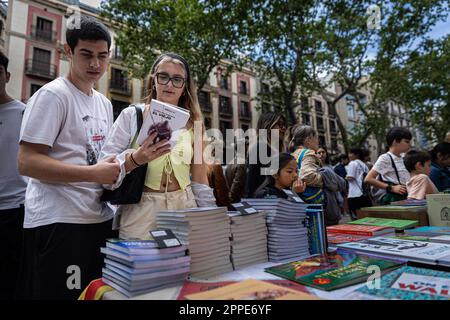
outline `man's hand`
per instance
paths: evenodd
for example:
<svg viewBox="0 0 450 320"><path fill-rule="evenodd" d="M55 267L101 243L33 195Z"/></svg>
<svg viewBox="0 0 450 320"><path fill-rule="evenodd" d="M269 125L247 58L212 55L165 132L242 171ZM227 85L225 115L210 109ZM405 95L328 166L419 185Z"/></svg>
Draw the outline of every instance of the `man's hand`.
<svg viewBox="0 0 450 320"><path fill-rule="evenodd" d="M98 162L96 165L92 166L93 173L92 177L94 182L102 184L113 184L117 181L120 171L120 166L117 160L115 155L112 155L102 161Z"/></svg>
<svg viewBox="0 0 450 320"><path fill-rule="evenodd" d="M403 195L407 193L407 191L406 186L402 185L396 185L391 187L391 192L398 194L399 194Z"/></svg>

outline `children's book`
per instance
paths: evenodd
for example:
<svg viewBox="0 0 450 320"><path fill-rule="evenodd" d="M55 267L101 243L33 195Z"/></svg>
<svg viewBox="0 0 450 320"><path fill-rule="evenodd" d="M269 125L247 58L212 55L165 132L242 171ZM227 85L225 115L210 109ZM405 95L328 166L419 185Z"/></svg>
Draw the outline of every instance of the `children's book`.
<svg viewBox="0 0 450 320"><path fill-rule="evenodd" d="M385 275L380 279L379 288L364 286L355 291L366 295L380 297L387 299L416 300L446 300L450 299L450 273L441 271L407 266L404 266L394 271Z"/></svg>
<svg viewBox="0 0 450 320"><path fill-rule="evenodd" d="M186 300L185 296L196 293L204 292L223 287L231 284L238 283L235 281L207 282L196 282L187 280L185 281L181 290L176 300ZM292 281L286 280L264 280L265 282L280 286L301 292L310 294L310 292L307 287L299 284Z"/></svg>
<svg viewBox="0 0 450 320"><path fill-rule="evenodd" d="M430 194L426 196L428 208L428 212L429 222L431 226L445 226L450 227L450 194Z"/></svg>
<svg viewBox="0 0 450 320"><path fill-rule="evenodd" d="M106 243L106 247L129 255L156 255L172 253L183 252L188 248L181 246L173 248L169 248L159 249L157 243L153 240L131 240L129 241L112 239L108 239Z"/></svg>
<svg viewBox="0 0 450 320"><path fill-rule="evenodd" d="M392 227L396 229L400 229L401 230L414 227L418 224L417 220L390 219L383 218L379 218L368 217L349 222L347 224L358 225L378 226L383 227Z"/></svg>
<svg viewBox="0 0 450 320"><path fill-rule="evenodd" d="M203 292L185 295L185 298L189 300L321 300L316 296L278 285L259 280L248 279L218 288Z"/></svg>
<svg viewBox="0 0 450 320"><path fill-rule="evenodd" d="M418 227L410 230L406 230L405 233L413 235L433 236L436 235L449 235L450 237L450 227L442 226L421 226L423 227Z"/></svg>
<svg viewBox="0 0 450 320"><path fill-rule="evenodd" d="M148 136L154 132L158 133L153 143L156 143L164 139L168 140L172 148L173 148L181 134L184 130L190 115L189 111L186 109L156 100L157 99L152 99L150 106L150 110L144 120L139 134L137 140L137 142L140 146Z"/></svg>
<svg viewBox="0 0 450 320"><path fill-rule="evenodd" d="M328 243L331 244L338 244L350 242L360 241L369 238L368 236L351 235L347 234L342 234L327 232Z"/></svg>
<svg viewBox="0 0 450 320"><path fill-rule="evenodd" d="M444 244L421 241L406 240L393 237L376 237L357 242L338 244L337 247L347 250L351 250L360 253L374 253L392 257L405 258L411 261L421 263L436 265L440 258L450 255L450 246Z"/></svg>
<svg viewBox="0 0 450 320"><path fill-rule="evenodd" d="M383 273L392 270L401 266L401 262L383 260L374 258L364 255L357 254L352 252L343 252L341 253L331 253L323 255L316 255L306 259L292 262L272 267L266 268L266 272L297 282L304 285L314 287L323 290L330 291L366 281L370 275L367 271L369 266L377 265Z"/></svg>
<svg viewBox="0 0 450 320"><path fill-rule="evenodd" d="M391 227L373 226L363 225L359 225L341 224L339 225L335 225L327 227L327 232L342 234L346 234L364 236L375 236L389 234L395 234L395 229Z"/></svg>

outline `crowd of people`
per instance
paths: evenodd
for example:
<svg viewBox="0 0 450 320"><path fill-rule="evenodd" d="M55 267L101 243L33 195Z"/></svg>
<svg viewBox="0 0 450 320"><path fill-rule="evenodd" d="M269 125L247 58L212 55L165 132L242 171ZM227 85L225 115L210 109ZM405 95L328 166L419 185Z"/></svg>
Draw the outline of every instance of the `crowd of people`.
<svg viewBox="0 0 450 320"><path fill-rule="evenodd" d="M108 68L111 39L108 29L96 19L82 15L79 28L67 29L64 50L70 62L69 73L45 85L30 98L26 105L10 97L4 88L9 80L7 56L0 52L0 141L2 147L0 173L0 236L4 249L0 265L0 275L3 281L0 291L0 299L76 299L89 282L101 276L103 257L99 250L108 238L137 239L150 239L149 230L156 229L156 212L168 209L181 209L216 205L229 207L244 198L289 197L287 190L296 193L304 202L324 205L326 225L337 224L346 210L354 217L357 209L374 204L374 188L381 192L377 203L387 203L408 197L422 199L428 194L449 189L450 142L441 142L429 153L410 151L411 132L404 128L392 128L387 135L388 152L380 156L373 167L369 164L367 151L352 147L348 155L341 155L336 166L331 165L327 148L319 144L318 134L311 126L297 125L287 128L285 118L274 111L260 115L256 132L277 130L278 141L272 141L270 133L257 139L257 143L245 146L247 162L227 164L225 168L219 163L194 162L194 123L202 120L195 84L187 60L175 53L162 53L153 64L148 77L145 103L125 108L114 122L111 101L93 88ZM155 143L156 132L152 132L140 146L137 142L139 117L148 115L152 98L189 110L190 116L186 128L172 148L165 139ZM104 190L116 190L131 172L146 165L144 188L140 202L115 206L100 200ZM261 172L275 160L278 168L268 175ZM260 149L266 150L270 159L268 163L260 158ZM255 161L249 161L251 155L256 155Z"/></svg>

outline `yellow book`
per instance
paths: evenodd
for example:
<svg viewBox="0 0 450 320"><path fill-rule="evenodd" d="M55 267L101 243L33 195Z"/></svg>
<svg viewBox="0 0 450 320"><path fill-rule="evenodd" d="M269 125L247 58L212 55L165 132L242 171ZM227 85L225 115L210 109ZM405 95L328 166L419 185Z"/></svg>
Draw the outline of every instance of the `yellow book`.
<svg viewBox="0 0 450 320"><path fill-rule="evenodd" d="M187 295L185 298L189 300L322 300L318 297L301 292L284 287L259 280L248 279L243 281L208 291Z"/></svg>

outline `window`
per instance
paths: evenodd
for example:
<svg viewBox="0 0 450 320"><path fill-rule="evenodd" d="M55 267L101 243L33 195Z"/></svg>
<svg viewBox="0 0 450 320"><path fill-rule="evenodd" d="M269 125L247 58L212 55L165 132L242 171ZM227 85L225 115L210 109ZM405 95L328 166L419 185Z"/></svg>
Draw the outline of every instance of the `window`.
<svg viewBox="0 0 450 320"><path fill-rule="evenodd" d="M309 114L303 113L302 114L302 123L305 125L311 125L311 118Z"/></svg>
<svg viewBox="0 0 450 320"><path fill-rule="evenodd" d="M114 49L114 58L117 59L121 59L123 58L121 50L119 46L117 44Z"/></svg>
<svg viewBox="0 0 450 320"><path fill-rule="evenodd" d="M240 104L240 116L243 117L250 118L251 116L250 112L249 103L246 101L241 101Z"/></svg>
<svg viewBox="0 0 450 320"><path fill-rule="evenodd" d="M42 86L37 84L31 84L30 89L30 97L34 95L34 93L38 91Z"/></svg>
<svg viewBox="0 0 450 320"><path fill-rule="evenodd" d="M34 33L35 38L46 41L53 41L52 21L39 17L38 16L35 28Z"/></svg>
<svg viewBox="0 0 450 320"><path fill-rule="evenodd" d="M38 48L34 47L33 50L32 71L39 74L44 75L50 75L51 67L51 51Z"/></svg>
<svg viewBox="0 0 450 320"><path fill-rule="evenodd" d="M226 142L226 130L228 129L232 129L232 126L231 121L227 121L221 120L219 122L219 128L222 134L224 142L225 140ZM225 147L225 144L224 145Z"/></svg>
<svg viewBox="0 0 450 320"><path fill-rule="evenodd" d="M245 81L240 80L239 89L239 93L247 95L248 94L247 89L247 82Z"/></svg>
<svg viewBox="0 0 450 320"><path fill-rule="evenodd" d="M231 98L223 96L219 96L219 112L222 113L230 115L232 115L232 110L231 106L230 99Z"/></svg>
<svg viewBox="0 0 450 320"><path fill-rule="evenodd" d="M225 90L229 90L228 82L228 78L226 77L221 77L220 80L220 88Z"/></svg>
<svg viewBox="0 0 450 320"><path fill-rule="evenodd" d="M198 94L198 98L199 104L202 109L203 110L207 112L211 112L210 96L208 92L204 91L200 91Z"/></svg>
<svg viewBox="0 0 450 320"><path fill-rule="evenodd" d="M120 115L121 111L129 105L130 104L126 101L123 101L115 99L111 99L111 101L113 108L113 112L114 120Z"/></svg>
<svg viewBox="0 0 450 320"><path fill-rule="evenodd" d="M331 139L331 147L332 151L338 151L338 144L337 139Z"/></svg>
<svg viewBox="0 0 450 320"><path fill-rule="evenodd" d="M317 129L323 131L325 129L324 125L324 121L322 117L317 116L316 120L317 122Z"/></svg>
<svg viewBox="0 0 450 320"><path fill-rule="evenodd" d="M130 93L129 83L126 72L124 70L113 68L111 68L111 75L110 88L114 90L120 91L122 93L126 93L126 94Z"/></svg>
<svg viewBox="0 0 450 320"><path fill-rule="evenodd" d="M330 118L329 123L330 131L331 133L335 133L337 131L336 122L335 120L331 120Z"/></svg>
<svg viewBox="0 0 450 320"><path fill-rule="evenodd" d="M301 97L301 106L303 109L307 109L309 107L308 98L309 97Z"/></svg>
<svg viewBox="0 0 450 320"><path fill-rule="evenodd" d="M322 102L317 100L314 100L315 106L315 108L316 112L323 113Z"/></svg>

